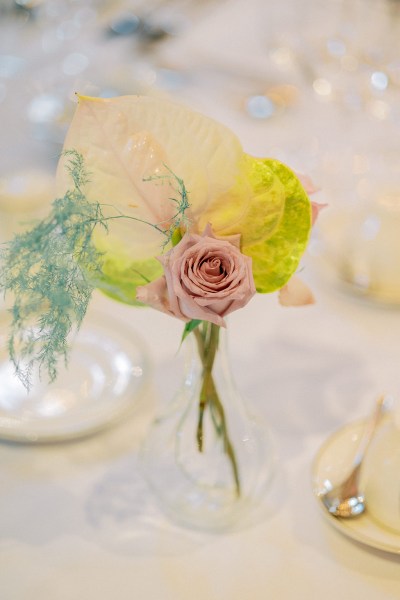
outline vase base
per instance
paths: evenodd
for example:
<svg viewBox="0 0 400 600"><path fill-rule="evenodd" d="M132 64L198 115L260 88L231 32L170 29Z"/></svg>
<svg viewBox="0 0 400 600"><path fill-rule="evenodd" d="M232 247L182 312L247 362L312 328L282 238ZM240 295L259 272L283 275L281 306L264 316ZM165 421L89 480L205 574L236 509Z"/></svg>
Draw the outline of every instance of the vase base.
<svg viewBox="0 0 400 600"><path fill-rule="evenodd" d="M159 505L172 522L182 527L203 531L219 533L230 531L238 527L238 524L243 522L247 514L251 511L252 504L248 499L234 508L222 508L217 504L213 505L208 503L201 507L193 507L177 503L176 507L172 509L165 505Z"/></svg>
<svg viewBox="0 0 400 600"><path fill-rule="evenodd" d="M189 470L183 467L182 463L168 460L171 454L162 451L168 446L159 430L156 443L151 432L143 443L140 456L143 475L154 494L161 510L175 524L186 528L217 533L236 529L246 523L252 522L252 517L262 504L275 476L275 454L272 441L266 429L262 429L262 444L257 444L258 448L254 448L255 453L262 457L263 468L250 481L244 473L245 490L239 493L231 476L228 486L226 478L219 485L215 479L213 486L201 484L196 477L192 477Z"/></svg>
<svg viewBox="0 0 400 600"><path fill-rule="evenodd" d="M274 479L272 474L271 478L260 497L245 498L227 506L222 502L213 502L208 499L204 500L198 494L187 497L176 498L176 502L172 499L169 505L165 500L165 495L161 498L158 490L151 486L154 493L160 509L171 523L184 528L194 530L212 533L222 533L245 528L268 517L271 511L270 507L265 508L265 497L268 493Z"/></svg>

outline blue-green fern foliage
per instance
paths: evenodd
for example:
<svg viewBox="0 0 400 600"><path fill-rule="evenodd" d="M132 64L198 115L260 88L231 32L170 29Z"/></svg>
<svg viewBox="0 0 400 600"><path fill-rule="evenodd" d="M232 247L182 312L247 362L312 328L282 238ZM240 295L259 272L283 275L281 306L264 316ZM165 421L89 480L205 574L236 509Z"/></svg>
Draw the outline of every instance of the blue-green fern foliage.
<svg viewBox="0 0 400 600"><path fill-rule="evenodd" d="M0 249L0 288L4 294L11 293L13 302L11 330L8 342L9 355L23 384L29 389L31 382L33 367L37 364L40 372L45 368L51 382L56 378L58 361L62 357L66 363L68 352L68 337L73 330L79 328L86 313L97 280L101 273L102 258L92 242L93 231L97 224L107 229L100 204L87 202L83 189L88 177L81 154L69 150L68 170L71 176L71 189L62 197L53 202L50 214L28 231L18 234Z"/></svg>

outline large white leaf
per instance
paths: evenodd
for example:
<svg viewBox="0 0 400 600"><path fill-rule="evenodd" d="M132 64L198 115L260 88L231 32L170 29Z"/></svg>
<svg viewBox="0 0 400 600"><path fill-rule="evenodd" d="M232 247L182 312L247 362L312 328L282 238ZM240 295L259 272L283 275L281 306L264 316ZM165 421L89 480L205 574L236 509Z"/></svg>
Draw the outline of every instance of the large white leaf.
<svg viewBox="0 0 400 600"><path fill-rule="evenodd" d="M188 191L191 208L190 215L195 222L213 200L231 188L237 175L239 162L242 156L242 148L235 135L223 126L204 116L180 105L159 98L130 96L110 99L81 97L64 145L65 150L75 150L83 155L86 167L90 174L90 181L86 190L88 199L114 206L104 209L108 216L116 215L116 209L127 215L156 224L163 224L175 214L176 205L169 199L178 195L176 183L173 178L161 179L157 177L170 173L168 169L183 180ZM107 240L102 240L101 246L107 245L107 251L136 261L160 253L163 239L155 229L131 220L117 219L110 222L110 233ZM64 193L70 184L65 166L67 158L63 157L60 162L57 175L59 193Z"/></svg>

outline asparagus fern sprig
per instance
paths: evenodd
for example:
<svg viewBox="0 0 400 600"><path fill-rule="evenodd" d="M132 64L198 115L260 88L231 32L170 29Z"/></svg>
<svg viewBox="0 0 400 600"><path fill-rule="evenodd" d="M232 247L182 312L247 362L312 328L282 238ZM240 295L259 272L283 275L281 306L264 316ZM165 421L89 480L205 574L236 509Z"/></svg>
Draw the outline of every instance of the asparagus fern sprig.
<svg viewBox="0 0 400 600"><path fill-rule="evenodd" d="M26 387L30 388L33 366L38 363L39 370L46 369L51 382L56 378L58 361L61 356L67 361L68 337L74 328L79 328L85 315L97 279L101 272L101 255L92 243L92 235L96 224L107 229L107 224L102 212L100 204L87 202L83 189L88 180L88 175L84 167L82 156L76 152L68 152L69 158L68 168L73 184L72 189L53 202L50 214L28 231L18 234L0 250L0 287L4 293L9 292L13 297L11 329L8 344L9 354L19 377Z"/></svg>
<svg viewBox="0 0 400 600"><path fill-rule="evenodd" d="M182 236L182 230L186 230L189 225L189 221L186 212L190 207L189 196L184 181L180 178L164 163L164 166L168 173L149 177L144 179L144 181L158 181L161 183L167 181L170 185L172 181L176 184L176 188L172 188L177 192L177 197L173 196L168 199L175 208L175 213L164 223L158 223L159 230L161 230L165 237L162 245L163 249L170 243L175 246L180 240Z"/></svg>
<svg viewBox="0 0 400 600"><path fill-rule="evenodd" d="M48 216L29 230L17 235L0 249L0 290L13 296L11 329L8 343L9 355L23 384L29 389L34 365L39 366L39 373L46 369L50 381L55 381L59 359L67 362L69 347L68 341L71 333L78 330L84 318L94 290L102 279L102 255L94 245L93 234L96 227L101 227L107 231L109 221L116 219L131 219L151 226L164 236L164 248L169 242L174 243L185 219L185 212L189 206L188 194L183 181L166 167L169 173L163 177L171 179L177 184L178 198L169 198L176 207L176 211L167 223L150 223L134 216L121 214L114 206L116 214L104 216L103 209L107 205L87 200L84 189L89 180L89 174L85 168L83 156L75 150L69 150L64 153L69 158L66 165L72 184L64 196L55 200Z"/></svg>

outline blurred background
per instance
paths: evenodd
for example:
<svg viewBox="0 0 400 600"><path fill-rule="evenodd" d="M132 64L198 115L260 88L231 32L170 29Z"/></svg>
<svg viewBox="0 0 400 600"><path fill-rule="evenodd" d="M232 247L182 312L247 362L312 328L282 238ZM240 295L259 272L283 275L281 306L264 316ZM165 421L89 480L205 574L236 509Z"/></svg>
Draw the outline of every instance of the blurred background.
<svg viewBox="0 0 400 600"><path fill-rule="evenodd" d="M400 2L395 0L286 0L133 0L129 1L93 0L0 0L0 240L4 241L27 220L42 213L53 196L52 186L55 168L76 101L75 93L106 97L128 94L150 94L171 97L224 123L237 133L247 153L278 158L296 170L310 175L319 190L316 200L330 204L323 212L309 252L318 272L363 297L394 306L400 304L400 103Z"/></svg>

